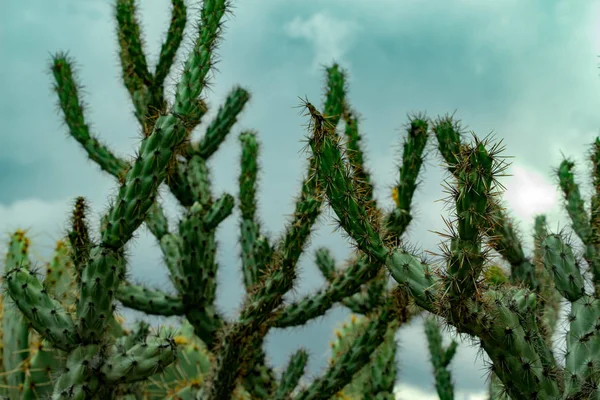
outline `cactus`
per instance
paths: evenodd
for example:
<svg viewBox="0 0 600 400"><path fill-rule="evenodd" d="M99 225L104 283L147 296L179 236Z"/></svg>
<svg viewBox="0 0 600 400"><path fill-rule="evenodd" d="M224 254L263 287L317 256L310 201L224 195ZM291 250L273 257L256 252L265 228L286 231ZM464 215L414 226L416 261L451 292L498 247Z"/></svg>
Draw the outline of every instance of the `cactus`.
<svg viewBox="0 0 600 400"><path fill-rule="evenodd" d="M557 169L573 229L585 245L584 259L591 269L595 291L588 294L578 259L562 233L548 234L541 216L536 226L534 261L526 257L512 223L498 200L497 178L506 166L499 155L502 149L487 139L463 144L459 125L449 116L433 121L421 114L410 117L391 211L382 209L373 196L373 183L365 164L357 115L346 96L346 74L336 63L327 69L327 89L322 113L308 101L303 102L310 120L309 161L293 215L281 238L270 238L261 226L256 206L259 151L258 133L247 129L238 136L242 151L238 201L228 193L216 197L211 187L210 159L227 137L251 96L246 89L234 87L199 141L191 141L191 135L209 108L202 96L229 3L224 0L203 0L195 41L176 87L173 105L166 100L164 84L182 40L187 11L183 0L173 0L172 22L153 73L145 58L134 0L115 1L122 72L143 137L137 154L130 162L117 157L93 136L86 122L71 59L61 52L54 56L51 65L60 106L70 133L99 167L114 177L120 188L100 222L100 240L91 240L84 199L77 199L66 243L60 245L42 283L26 258L28 242L21 231L13 236L2 284L15 306L3 309L3 364L9 398L37 396L39 387L54 399L78 398L265 399L323 399L352 396L389 400L396 370L394 332L423 309L462 332L477 338L491 360L492 395L514 398L566 399L599 397L598 297L600 290L598 193L593 197L591 216L587 215L568 159ZM443 268L434 268L428 260L415 255L402 238L412 220L411 205L431 130L452 180L447 184L455 220L448 222L450 243L442 245ZM338 350L326 371L307 385L299 384L308 355L300 348L278 379L268 364L262 345L268 329L298 326L320 316L339 303L364 316L352 322L333 347ZM319 291L286 304L283 297L294 289L298 260L326 203L333 209L340 225L356 244L356 250L342 269L324 248L316 252L316 263L328 282ZM241 211L240 241L245 300L237 320L227 321L216 308L216 231L237 205ZM143 223L158 240L175 291L171 293L146 288L127 279L127 244ZM152 330L142 322L131 332L124 331L115 316L115 301L147 314L184 317L180 332L165 328ZM455 345L443 350L434 326L426 325L439 396L452 398L448 366ZM560 296L572 303L565 367L556 362L550 339L556 324ZM184 210L176 230L169 226L157 193L164 182ZM510 264L510 276L488 263L490 251L495 250ZM596 189L600 193L600 137L592 156ZM344 123L345 144L335 129ZM390 288L388 272L395 282Z"/></svg>
<svg viewBox="0 0 600 400"><path fill-rule="evenodd" d="M541 321L545 318L551 323L554 307L551 294L542 299L539 271L523 254L519 243L497 199L496 178L506 166L498 156L501 148L475 136L472 144L464 144L448 133L460 136L450 120L441 118L433 129L454 181L449 185L450 203L454 203L456 221L448 222L450 245L443 245L443 258L447 267L436 270L401 246L390 245L373 215L371 204L363 199L357 189L361 185L352 171L344 167L347 157L332 128L312 104L304 102L313 122L313 134L310 139L310 146L318 166L315 173L341 225L359 248L375 260L385 264L394 278L422 308L441 317L460 332L476 337L492 362L491 369L503 384L505 392L513 398L569 399L574 398L596 398L599 394L598 353L596 321L599 317L594 234L590 233L596 229L596 209L587 215L571 170L574 163L565 159L557 171L574 230L586 247L584 258L591 269L595 292L590 294L584 284L580 261L575 255L563 232L545 235L540 245L544 267L553 278L555 290L572 304L564 368L557 363ZM495 248L511 263L513 280L520 284L491 287L480 279L490 250ZM592 155L595 168L599 163L600 137ZM483 241L486 237L490 238L491 247ZM595 180L599 171L594 168Z"/></svg>
<svg viewBox="0 0 600 400"><path fill-rule="evenodd" d="M3 367L6 374L7 396L16 397L20 391L22 391L25 378L25 373L24 366L29 357L30 349L28 323L16 307L10 307L6 298L3 303L3 316L2 320L3 342ZM5 261L5 267L7 271L16 268L28 269L32 267L28 254L30 241L26 236L24 231L18 230L12 235Z"/></svg>
<svg viewBox="0 0 600 400"><path fill-rule="evenodd" d="M342 398L347 397L354 399L370 398L377 399L394 399L393 391L396 380L397 369L396 364L396 356L397 344L395 340L395 334L400 324L398 320L388 325L383 341L370 356L371 361L357 373L351 383L336 395ZM342 356L348 352L353 340L364 332L371 320L366 316L359 317L352 315L349 322L344 323L340 329L335 331L336 338L331 344L333 354L330 360L331 365L338 363Z"/></svg>
<svg viewBox="0 0 600 400"><path fill-rule="evenodd" d="M52 398L144 395L157 397L223 399L247 389L256 398L289 397L306 362L300 351L278 382L268 364L261 346L268 328L297 326L318 317L340 301L355 310L369 315L369 325L350 345L353 350L309 386L300 390L296 397L307 399L332 397L361 370L386 334L411 317L403 291L386 289L387 277L381 263L374 264L362 255L355 255L342 274L333 272L325 289L286 305L282 297L293 288L297 262L308 240L324 203L320 190L310 175L316 164L310 164L296 204L294 216L281 239L274 240L263 232L256 211L259 142L255 131L243 131L239 137L242 150L239 202L242 217L240 225L244 283L248 293L238 321L226 321L215 308L216 282L216 229L232 212L235 202L229 193L217 198L212 193L208 161L228 135L250 96L241 86L233 89L201 140L193 143L189 138L208 108L201 95L213 63L212 52L219 38L223 16L230 8L224 0L205 0L200 13L198 35L176 87L174 104L169 104L164 95L164 83L181 40L188 12L183 1L173 0L173 18L154 73L146 63L134 0L117 0L116 13L123 80L129 92L143 133L142 145L133 161L121 160L92 135L85 119L71 59L61 52L54 56L51 67L60 104L68 130L100 168L115 177L120 187L100 225L100 241L92 241L87 224L85 200L77 199L68 236L71 252L70 260L62 259L62 267L72 266L73 274L63 278L59 264L49 269L44 283L24 265L8 266L4 278L5 289L29 324L53 354L63 354L65 368L53 375ZM176 293L172 294L146 288L126 279L127 264L125 246L143 222L159 242ZM352 166L363 178L362 190L375 206L368 174L363 164L357 118L345 99L345 75L337 65L329 67L325 109L332 122L345 121L349 147L353 153ZM128 307L155 315L185 317L188 331L183 341L173 334L141 335L133 341L106 331L114 319L115 300ZM408 226L410 204L426 138L425 123L416 118L406 145L406 158L400 170L403 202L395 209L395 235L399 237ZM170 229L156 193L164 182L185 210L176 232ZM206 353L200 354L190 343L206 345ZM46 362L46 351L38 352L39 364ZM197 360L185 365L185 358ZM347 362L354 373L346 372ZM178 354L180 359L170 367Z"/></svg>
<svg viewBox="0 0 600 400"><path fill-rule="evenodd" d="M451 375L448 366L455 354L458 344L455 340L445 349L442 344L442 337L438 323L434 318L430 317L425 320L425 332L427 337L428 345L431 357L431 362L433 366L437 392L439 396L440 400L454 400L454 388L451 379Z"/></svg>
<svg viewBox="0 0 600 400"><path fill-rule="evenodd" d="M9 398L34 399L43 398L52 394L54 376L63 368L66 355L63 351L53 348L52 343L43 339L37 332L30 330L28 321L24 321L21 312L9 301L2 304L3 323L5 327L22 327L20 335L13 335L15 328L8 330L2 341L3 352L2 357L11 368L3 376L2 396ZM65 240L59 240L56 244L55 254L52 260L46 264L46 275L43 282L43 286L47 292L55 297L63 307L73 309L76 301L76 293L73 289L73 266L70 247ZM11 242L6 258L5 268L10 271L16 268L31 268L28 251L30 242L24 231L18 229L11 237ZM116 321L110 326L118 326L119 329L111 328L111 333L117 337L124 333Z"/></svg>

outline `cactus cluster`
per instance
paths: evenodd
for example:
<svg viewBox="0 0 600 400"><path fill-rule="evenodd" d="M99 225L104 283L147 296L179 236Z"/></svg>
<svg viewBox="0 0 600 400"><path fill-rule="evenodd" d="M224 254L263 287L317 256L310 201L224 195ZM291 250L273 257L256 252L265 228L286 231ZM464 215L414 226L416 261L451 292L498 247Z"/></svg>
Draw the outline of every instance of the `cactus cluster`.
<svg viewBox="0 0 600 400"><path fill-rule="evenodd" d="M562 162L557 172L573 228L585 246L583 259L576 257L564 232L547 233L542 218L538 220L536 251L543 269L536 267L535 262L525 256L519 238L497 198L499 193L496 179L507 166L498 154L502 151L501 146L474 137L473 143L462 143L459 127L449 121L441 120L432 128L453 181L448 184L449 203L454 209L454 219L448 222L448 242L442 246L442 267L434 268L402 245L387 241L385 227L379 223L371 203L357 189L362 184L347 164L349 159L334 130L314 106L307 102L306 107L314 123L310 145L318 164L315 174L341 225L361 250L375 261L384 264L394 279L418 306L438 316L461 332L475 337L492 362L490 368L501 390L493 390L501 396L506 394L513 398L566 399L590 399L599 397L600 366L598 356L600 304L598 290L599 282L595 268L596 259L597 193L591 198L592 209L588 215L572 172L574 163L568 160ZM556 323L560 296L572 304L566 341L565 366L560 365L552 348L550 337ZM489 284L483 278L490 250L498 251L511 265L511 282ZM596 139L592 155L594 181L598 180L600 152L600 139ZM583 260L591 269L592 288L585 286Z"/></svg>
<svg viewBox="0 0 600 400"><path fill-rule="evenodd" d="M573 175L573 162L564 160L557 172L574 231L586 247L582 258L576 257L564 232L548 233L543 215L536 218L534 256L526 257L514 226L498 199L500 185L495 181L506 167L501 155L502 147L489 139L464 141L461 125L448 115L432 121L422 113L410 117L393 194L394 206L388 210L376 203L371 177L365 164L357 114L350 105L344 71L336 64L328 67L325 100L321 112L307 100L303 102L309 121L309 161L292 217L281 238L270 237L260 223L256 204L260 146L257 132L249 130L239 133L241 153L238 197L226 193L216 196L211 188L210 159L223 143L251 96L242 87L234 87L199 141L190 138L209 108L202 96L229 3L224 0L203 0L195 41L184 63L172 103L165 98L165 82L182 39L188 12L183 0L172 0L172 20L154 72L148 68L133 0L116 0L117 32L123 81L130 95L142 134L141 146L132 160L121 159L93 136L86 122L72 60L63 53L54 55L51 67L62 113L69 132L99 167L114 177L120 188L101 220L97 241L86 221L86 199L76 199L69 229L42 275L28 258L29 239L22 230L12 235L3 274L1 396L11 399L254 399L392 399L397 370L395 332L415 316L428 312L425 329L437 391L441 399L453 399L454 391L449 366L458 344L442 345L440 322L476 339L490 359L490 398L495 399L598 399L600 395L600 238L600 137L596 140L592 154L595 194L588 214ZM404 234L412 220L411 205L428 142L433 136L451 178L446 183L453 215L440 256L441 265L433 265L408 246ZM339 303L358 315L336 332L330 363L322 375L307 383L301 381L308 359L307 351L299 348L280 375L270 367L262 345L268 329L298 326L319 317ZM329 206L357 248L342 268L325 248L315 252L315 263L327 281L322 289L288 303L283 299L296 285L297 263L325 206ZM227 320L215 306L218 269L216 231L232 211L238 206L243 280L247 293L237 320ZM173 287L173 293L147 288L128 280L127 244L143 223L158 241ZM182 326L151 329L144 321L127 330L115 313L116 302L147 314L182 317ZM559 362L552 342L562 298L571 304L564 366ZM158 193L164 183L185 210L176 227L169 226ZM492 250L500 254L510 266L508 273L489 262ZM583 262L590 267L593 285L585 285Z"/></svg>

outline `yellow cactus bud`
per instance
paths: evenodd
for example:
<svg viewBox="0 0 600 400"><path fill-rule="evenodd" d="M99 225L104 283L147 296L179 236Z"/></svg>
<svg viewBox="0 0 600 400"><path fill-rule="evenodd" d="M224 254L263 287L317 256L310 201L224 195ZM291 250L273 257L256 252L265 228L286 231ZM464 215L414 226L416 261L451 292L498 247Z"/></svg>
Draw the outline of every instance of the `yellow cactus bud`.
<svg viewBox="0 0 600 400"><path fill-rule="evenodd" d="M188 340L185 336L179 335L174 337L174 342L178 345L183 345L188 344Z"/></svg>
<svg viewBox="0 0 600 400"><path fill-rule="evenodd" d="M398 187L394 187L393 189L392 187L392 198L396 205L397 206L399 207L399 194Z"/></svg>

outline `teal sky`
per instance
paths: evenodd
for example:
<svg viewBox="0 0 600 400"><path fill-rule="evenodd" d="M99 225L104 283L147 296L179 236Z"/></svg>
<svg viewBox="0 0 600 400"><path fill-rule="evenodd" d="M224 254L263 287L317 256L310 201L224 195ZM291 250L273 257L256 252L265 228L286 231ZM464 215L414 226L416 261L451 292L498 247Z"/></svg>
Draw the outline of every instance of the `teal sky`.
<svg viewBox="0 0 600 400"><path fill-rule="evenodd" d="M597 57L600 53L600 6L598 1L434 0L247 0L234 2L233 16L227 17L217 68L206 95L212 111L204 120L208 121L236 83L249 90L253 96L230 136L211 164L217 192L236 193L239 153L237 135L244 129L257 129L262 141L260 214L270 232L280 234L291 212L305 169L304 139L307 119L298 113L299 95L319 105L323 99L324 66L336 61L349 72L349 100L362 115L361 126L380 204L390 208L389 188L396 178L395 167L409 112L425 112L431 117L452 112L480 137L493 132L505 145L512 164L502 182L507 189L503 197L520 226L527 248L531 247L530 235L534 214L547 213L552 231L567 224L553 173L564 155L579 161L578 179L585 184L583 193L590 194L586 154L600 127L600 82ZM79 82L85 86L86 116L94 134L121 156L132 155L140 137L126 90L121 83L112 0L9 0L0 2L0 118L3 123L0 142L0 231L8 233L20 227L29 228L36 257L47 261L54 241L62 235L73 198L84 195L92 202L94 227L115 188L113 180L92 164L61 123L48 66L52 53L65 50L77 61ZM308 326L290 331L272 331L266 344L274 365L281 366L299 345L309 348L311 375L326 366L333 330L348 314L340 307ZM438 154L431 147L422 184L415 197L416 218L409 229L408 242L424 250L437 250L440 238L430 231L443 230L442 189L444 174ZM399 381L399 399L436 399L421 322L417 320L399 333L401 375ZM237 216L233 216L220 229L219 306L232 318L239 309L242 289L237 242ZM300 284L294 296L306 295L324 283L313 263L314 249L327 245L342 263L351 248L328 216L322 223L301 263ZM166 289L166 271L153 237L142 229L131 247L131 273L135 280ZM476 349L464 343L452 365L459 399L483 399L485 369ZM153 67L170 19L168 0L141 1L140 14L148 59ZM186 40L168 82L174 82L193 35L189 21ZM181 215L173 198L164 196L172 224ZM188 16L195 20L200 3L188 1ZM201 137L206 121L195 133Z"/></svg>

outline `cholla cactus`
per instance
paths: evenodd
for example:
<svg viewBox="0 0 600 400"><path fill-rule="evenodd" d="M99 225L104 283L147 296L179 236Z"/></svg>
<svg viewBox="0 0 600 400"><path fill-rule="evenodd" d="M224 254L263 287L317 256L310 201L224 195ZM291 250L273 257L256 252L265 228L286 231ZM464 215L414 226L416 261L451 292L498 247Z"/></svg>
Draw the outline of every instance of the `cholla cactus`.
<svg viewBox="0 0 600 400"><path fill-rule="evenodd" d="M86 123L71 60L60 52L51 61L60 106L70 134L83 146L91 159L117 180L121 188L101 221L99 242L93 241L85 221L85 201L78 199L68 236L72 251L74 302L63 302L62 293L47 291L35 274L22 265L8 267L3 285L32 328L57 351L64 351L67 370L56 373L52 398L118 396L132 395L132 387L149 397L225 399L235 393L240 383L254 398L288 398L294 390L298 399L323 399L338 393L366 363L390 328L410 318L405 292L388 289L384 267L357 253L341 274L332 264L327 287L286 306L282 299L295 285L296 265L320 213L324 198L311 174L316 165L311 163L297 200L295 213L282 238L274 240L264 233L256 213L256 191L259 145L255 131L243 131L239 137L242 150L239 202L243 275L248 294L238 321L226 321L215 307L217 262L215 233L220 223L232 213L235 198L227 193L216 199L212 192L208 161L228 135L250 96L244 88L235 87L198 143L189 138L209 108L200 96L213 63L213 53L229 3L223 0L205 0L200 13L197 37L184 65L182 76L177 84L173 105L164 97L164 82L181 42L188 10L182 0L173 0L173 18L155 70L151 72L146 63L134 0L117 0L116 13L123 79L129 93L144 137L134 161L121 160L92 135ZM357 336L342 360L307 387L295 388L306 363L306 355L300 350L278 382L266 359L261 345L269 328L298 326L318 317L339 302L368 315L371 321L362 334ZM147 288L126 280L125 245L143 222L159 242L176 293L167 293ZM142 343L104 333L114 313L114 301L149 314L185 317L195 338L165 335L147 340L143 329L138 336ZM345 97L345 75L336 64L329 69L325 109L331 124L344 119L353 168L363 176L361 191L375 204L360 148L358 122ZM401 172L402 200L389 216L390 240L401 236L410 220L410 206L426 140L426 123L416 116L410 127ZM176 230L170 229L156 193L163 181L185 210ZM183 375L173 373L182 369L181 359L169 369L177 353L182 357L200 354L188 346L200 340L206 347L211 370L186 371ZM56 278L51 270L48 280ZM345 367L352 364L352 374Z"/></svg>
<svg viewBox="0 0 600 400"><path fill-rule="evenodd" d="M309 102L312 156L296 202L295 214L279 240L266 236L256 212L259 142L255 131L245 131L238 135L242 151L237 207L241 210L240 233L242 271L247 294L238 320L227 321L216 308L216 231L237 204L230 193L215 197L211 187L209 160L227 137L250 96L245 89L235 86L200 140L194 143L190 136L209 108L201 96L228 5L226 0L204 0L193 46L184 64L172 105L164 96L164 83L182 39L187 13L183 0L174 0L171 24L154 73L147 66L133 0L116 0L116 14L123 78L144 138L133 161L122 160L92 136L85 119L71 60L60 52L52 60L52 70L60 105L69 131L101 169L115 177L120 189L101 221L99 241L91 240L85 220L85 202L78 199L68 236L72 257L57 262L73 266L73 276L65 281L51 268L42 284L21 251L10 252L3 284L18 310L4 309L4 366L11 388L28 385L23 363L28 357L31 327L54 355L61 355L65 366L52 376L52 399L154 398L222 400L232 398L323 400L337 395L355 379L369 381L360 394L370 398L390 398L391 382L392 360L393 332L421 309L437 315L461 332L477 337L491 360L496 388L515 398L568 399L597 397L599 372L598 295L600 286L598 194L593 197L591 217L586 215L568 160L558 170L574 230L587 247L584 258L594 273L595 294L587 292L577 259L561 234L547 234L539 223L535 262L525 257L517 236L497 199L496 178L505 167L498 156L500 149L476 138L472 144L462 143L459 126L448 116L432 122L423 115L414 115L409 123L391 211L382 209L373 198L373 187L360 146L359 122L346 97L345 73L336 64L327 69L327 90L322 114ZM278 380L268 364L261 345L269 329L301 325L320 316L339 302L364 316L364 323L324 374L305 386L298 384L307 362L307 353L299 349ZM456 220L448 223L450 244L443 247L445 268L436 269L401 243L411 219L411 204L431 128L454 181L449 187ZM357 251L341 270L324 250L317 252L317 264L329 282L321 290L286 305L283 297L295 287L296 265L327 199L343 228L357 244ZM127 280L126 247L134 233L144 223L158 240L175 292L169 293L147 288ZM113 334L115 301L148 314L185 317L183 334L152 332L142 323L131 334ZM549 339L556 323L559 294L572 303L565 368L556 362ZM176 229L169 227L157 193L163 182L185 210ZM511 264L510 279L488 267L487 256L493 248ZM448 353L434 361L439 382L450 380L439 368L447 366ZM600 138L593 157L595 178L599 180ZM345 145L341 146L336 127L345 122ZM363 368L371 362L373 375L367 378ZM388 271L397 283L388 289ZM21 249L28 243L22 238L14 248Z"/></svg>
<svg viewBox="0 0 600 400"><path fill-rule="evenodd" d="M307 102L306 107L313 121L313 133L310 143L317 165L316 175L343 228L356 242L359 248L375 260L385 264L396 281L405 288L419 306L442 317L459 331L476 337L492 362L491 369L503 384L507 394L514 398L567 399L597 397L600 377L599 343L600 337L596 328L600 314L598 294L589 292L585 286L580 263L562 234L549 234L542 238L540 248L545 269L554 279L554 287L571 305L565 367L559 365L547 340L548 331L544 328L555 319L554 294L543 297L540 272L523 254L521 247L498 202L495 179L505 167L498 156L500 149L476 138L473 144L461 144L458 128L450 120L440 119L433 128L455 182L448 186L455 208L455 221L448 222L450 245L443 247L444 269L436 270L402 247L390 244L374 219L371 204L363 199L357 190L360 184L352 171L344 167L346 156L333 130L314 106ZM565 160L557 171L574 229L586 247L584 258L590 267L595 288L599 285L596 270L595 241L597 193L593 196L591 217L586 213L571 171L573 163ZM487 255L493 247L511 263L513 278L521 284L491 287L480 279L486 264ZM592 158L594 165L593 175L597 181L600 144L597 138ZM490 238L490 246L486 246L485 238Z"/></svg>

